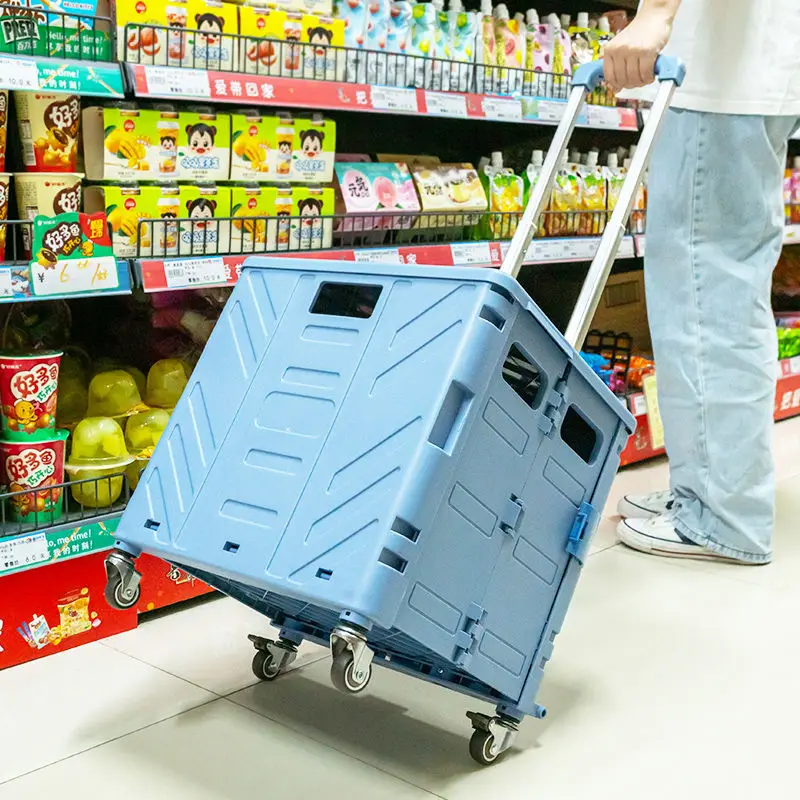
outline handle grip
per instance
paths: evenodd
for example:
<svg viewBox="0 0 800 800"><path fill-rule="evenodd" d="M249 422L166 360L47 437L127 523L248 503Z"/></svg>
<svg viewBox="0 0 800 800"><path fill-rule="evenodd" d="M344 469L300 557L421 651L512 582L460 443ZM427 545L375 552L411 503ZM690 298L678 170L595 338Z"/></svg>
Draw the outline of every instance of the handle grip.
<svg viewBox="0 0 800 800"><path fill-rule="evenodd" d="M604 73L604 61L600 59L580 65L573 75L572 86L584 86L588 94L594 91L603 79ZM654 71L659 81L672 81L679 87L685 78L686 70L685 66L681 60L675 57L659 55L656 60Z"/></svg>

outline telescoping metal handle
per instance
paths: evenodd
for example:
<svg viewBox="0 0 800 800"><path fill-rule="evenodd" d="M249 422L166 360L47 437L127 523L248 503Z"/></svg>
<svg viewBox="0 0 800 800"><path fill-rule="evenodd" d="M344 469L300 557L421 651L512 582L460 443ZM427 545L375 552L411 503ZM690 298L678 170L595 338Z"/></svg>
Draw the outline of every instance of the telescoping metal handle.
<svg viewBox="0 0 800 800"><path fill-rule="evenodd" d="M575 349L581 346L590 325L625 231L625 227L652 151L653 145L675 90L682 82L685 75L685 66L677 59L660 55L656 62L655 72L659 80L659 88L611 217L607 224L583 286L565 334L567 340ZM514 277L518 274L537 226L537 222L547 203L559 165L559 159L570 138L586 96L597 87L603 76L603 61L599 60L581 66L575 73L565 112L556 130L536 185L509 247L501 269Z"/></svg>

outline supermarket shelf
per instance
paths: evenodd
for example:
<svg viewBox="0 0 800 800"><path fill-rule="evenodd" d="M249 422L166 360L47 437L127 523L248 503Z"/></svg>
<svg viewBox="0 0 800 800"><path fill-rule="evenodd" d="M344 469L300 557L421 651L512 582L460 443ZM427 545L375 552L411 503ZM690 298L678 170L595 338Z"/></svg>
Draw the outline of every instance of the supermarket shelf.
<svg viewBox="0 0 800 800"><path fill-rule="evenodd" d="M163 99L190 98L228 103L314 109L431 116L556 125L566 109L566 100L515 96L485 95L470 93L434 91L343 82L242 74L210 70L135 64L126 64L131 83L138 98ZM634 131L638 130L638 118L635 109L588 105L577 122L580 127Z"/></svg>
<svg viewBox="0 0 800 800"><path fill-rule="evenodd" d="M97 62L81 60L70 60L41 57L28 57L2 54L0 58L0 89L8 89L18 91L39 91L72 92L81 95L111 98L124 98L123 75L120 64L113 62Z"/></svg>
<svg viewBox="0 0 800 800"><path fill-rule="evenodd" d="M496 242L482 241L372 248L319 250L170 259L140 259L135 262L135 272L145 292L221 286L233 286L237 280L243 263L249 256L330 259L339 261L385 263L412 263L428 266L461 266L500 267L510 241ZM524 263L530 265L589 261L594 255L600 241L599 237L575 237L559 239L542 239L532 242ZM634 257L634 238L626 235L621 244L619 258Z"/></svg>

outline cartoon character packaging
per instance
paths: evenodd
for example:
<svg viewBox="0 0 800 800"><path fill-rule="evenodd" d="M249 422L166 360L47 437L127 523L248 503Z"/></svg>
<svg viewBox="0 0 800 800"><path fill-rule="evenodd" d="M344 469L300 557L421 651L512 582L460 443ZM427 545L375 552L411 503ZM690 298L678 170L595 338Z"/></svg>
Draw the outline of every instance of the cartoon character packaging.
<svg viewBox="0 0 800 800"><path fill-rule="evenodd" d="M183 65L191 68L230 71L237 69L237 47L239 28L238 8L235 4L210 0L188 0L188 27L191 31L187 34L186 55Z"/></svg>
<svg viewBox="0 0 800 800"><path fill-rule="evenodd" d="M334 202L334 189L327 187L296 186L292 190L292 210L290 230L290 250L324 249L332 246Z"/></svg>
<svg viewBox="0 0 800 800"><path fill-rule="evenodd" d="M248 74L268 75L275 76L280 75L280 64L281 50L284 46L278 40L282 40L286 21L286 11L244 5L240 9L240 32L243 37L240 41L239 58L239 69Z"/></svg>
<svg viewBox="0 0 800 800"><path fill-rule="evenodd" d="M294 125L293 160L290 181L298 183L329 183L333 179L336 137L336 122L318 117L310 119L295 118Z"/></svg>
<svg viewBox="0 0 800 800"><path fill-rule="evenodd" d="M185 220L179 223L179 252L183 255L211 255L230 251L230 221L226 219L218 223L215 218L229 218L231 214L231 189L213 184L200 184L196 185L181 185L180 190L180 216Z"/></svg>
<svg viewBox="0 0 800 800"><path fill-rule="evenodd" d="M228 179L230 169L231 123L230 115L218 113L210 109L198 111L181 111L179 115L178 150L178 174L181 180L194 181L215 181Z"/></svg>

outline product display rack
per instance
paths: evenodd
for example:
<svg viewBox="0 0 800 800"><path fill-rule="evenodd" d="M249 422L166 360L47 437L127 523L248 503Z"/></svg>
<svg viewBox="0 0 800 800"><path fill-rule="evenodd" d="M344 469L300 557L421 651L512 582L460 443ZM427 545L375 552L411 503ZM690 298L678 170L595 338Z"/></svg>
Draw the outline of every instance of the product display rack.
<svg viewBox="0 0 800 800"><path fill-rule="evenodd" d="M211 105L425 117L533 126L555 126L563 115L570 84L565 77L538 73L540 95L523 92L502 95L500 77L485 67L479 77L476 65L327 46L334 58L323 74L281 75L266 67L244 72L208 58L188 64L157 63L139 50L136 60L118 62L115 24L111 16L81 17L77 35L62 13L61 34L48 32L40 44L0 53L0 90L65 92L107 100L203 102ZM0 303L92 297L233 286L248 255L259 255L448 266L500 267L520 214L495 215L495 237L482 239L473 214L415 212L405 215L381 213L383 223L376 227L374 215L327 215L309 222L301 218L247 217L249 224L268 226L313 224L331 233L323 248L249 246L244 238L183 254L162 248L139 249L134 258L116 258L116 269L93 281L67 272L58 276L59 289L25 286L26 257L22 244L25 221L0 221L6 233L6 255L0 266ZM82 482L67 481L55 487L66 498L63 512L58 519L39 514L24 524L6 517L14 495L0 495L0 578L5 596L14 596L13 616L28 618L80 585L102 621L80 635L39 647L21 636L10 648L4 636L0 668L136 627L138 614L211 591L181 571L155 558L143 557L137 564L143 575L143 594L136 609L113 611L99 598L105 584L104 553L113 546L116 526L130 491L125 476L122 498L109 508L93 511L72 501L70 492ZM587 262L595 255L607 212L558 212L571 218L564 231L591 230L592 234L534 238L524 262L530 266ZM602 99L587 106L577 126L600 131L635 132L642 126L640 110L609 104ZM776 400L776 420L800 413L800 358L781 361ZM651 445L645 396L637 393L627 399L640 427L622 457L623 465L664 453ZM225 34L234 53L244 52L254 44L265 43L281 56L287 48L301 55L308 44ZM640 226L623 237L619 258L642 258L647 239ZM786 227L786 244L800 242L800 225ZM125 27L125 38L140 36L143 27L159 28L149 25ZM175 218L169 225L196 225L190 218ZM188 34L188 29L164 28L174 36ZM242 222L232 217L215 219L215 224ZM520 75L520 84L528 87L530 75ZM0 3L0 14L16 6ZM427 78L419 82L419 61ZM384 77L384 81L366 81L369 75ZM449 74L449 86L439 76Z"/></svg>

